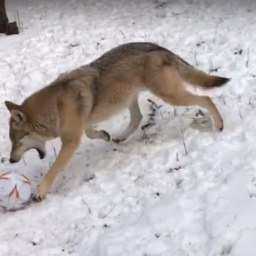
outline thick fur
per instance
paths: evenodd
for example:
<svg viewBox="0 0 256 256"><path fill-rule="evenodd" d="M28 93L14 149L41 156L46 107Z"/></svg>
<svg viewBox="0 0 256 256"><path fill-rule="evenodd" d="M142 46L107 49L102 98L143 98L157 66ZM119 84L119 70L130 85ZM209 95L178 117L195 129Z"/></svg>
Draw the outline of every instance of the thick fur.
<svg viewBox="0 0 256 256"><path fill-rule="evenodd" d="M196 105L208 109L214 120L217 129L223 130L223 121L216 107L209 97L193 95L186 90L184 85L186 82L206 88L218 87L226 83L229 79L210 75L198 70L167 49L151 43L129 43L113 49L91 63L73 71L62 75L48 86L30 96L20 106L10 102L5 103L11 114L10 123L10 138L12 142L12 148L10 162L17 162L28 149L36 148L41 158L45 156L45 142L50 139L60 137L62 142L62 148L55 162L39 186L37 198L41 199L45 197L59 171L65 167L78 147L83 131L91 138L99 138L109 141L111 136L105 131L98 131L93 128L94 124L107 119L126 108L130 110L131 121L126 130L114 140L118 142L122 141L129 137L138 127L142 118L137 99L140 91L147 89L168 103L179 106Z"/></svg>
<svg viewBox="0 0 256 256"><path fill-rule="evenodd" d="M210 75L202 71L195 68L194 67L178 58L177 59L178 63L176 65L179 73L184 80L189 83L195 85L208 89L214 87L218 87L222 86L231 80L228 78Z"/></svg>

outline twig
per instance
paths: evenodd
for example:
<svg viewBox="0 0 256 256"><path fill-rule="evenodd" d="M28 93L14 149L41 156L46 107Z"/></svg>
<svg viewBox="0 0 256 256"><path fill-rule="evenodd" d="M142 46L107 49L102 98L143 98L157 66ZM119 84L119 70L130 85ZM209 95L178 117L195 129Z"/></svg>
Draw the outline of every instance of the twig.
<svg viewBox="0 0 256 256"><path fill-rule="evenodd" d="M185 142L185 138L183 130L181 132L181 136L184 149L185 155L188 155L188 150Z"/></svg>
<svg viewBox="0 0 256 256"><path fill-rule="evenodd" d="M179 162L179 153L177 151L176 156L176 162Z"/></svg>
<svg viewBox="0 0 256 256"><path fill-rule="evenodd" d="M168 169L167 172L168 173L173 173L175 171L179 171L183 169L183 167L181 166L176 166L178 167L173 167Z"/></svg>
<svg viewBox="0 0 256 256"><path fill-rule="evenodd" d="M161 105L156 104L153 100L149 99L146 100L150 103L150 113L148 114L149 118L148 122L144 125L141 127L142 131L144 131L155 125L155 118L157 110L158 110L163 106Z"/></svg>
<svg viewBox="0 0 256 256"><path fill-rule="evenodd" d="M177 128L179 133L180 133L181 139L184 149L185 156L186 155L188 155L188 150L186 145L184 132L181 125L181 122L179 122L180 124L180 128L181 129Z"/></svg>
<svg viewBox="0 0 256 256"><path fill-rule="evenodd" d="M123 31L121 29L120 32L123 37L123 39L126 39L126 37Z"/></svg>
<svg viewBox="0 0 256 256"><path fill-rule="evenodd" d="M250 54L250 48L247 48L247 59L245 64L246 68L249 68Z"/></svg>
<svg viewBox="0 0 256 256"><path fill-rule="evenodd" d="M92 212L91 209L88 204L85 200L85 199L82 198L82 203L86 205L88 210L88 213L91 215Z"/></svg>
<svg viewBox="0 0 256 256"><path fill-rule="evenodd" d="M243 117L240 109L239 107L238 113L241 120L243 120Z"/></svg>

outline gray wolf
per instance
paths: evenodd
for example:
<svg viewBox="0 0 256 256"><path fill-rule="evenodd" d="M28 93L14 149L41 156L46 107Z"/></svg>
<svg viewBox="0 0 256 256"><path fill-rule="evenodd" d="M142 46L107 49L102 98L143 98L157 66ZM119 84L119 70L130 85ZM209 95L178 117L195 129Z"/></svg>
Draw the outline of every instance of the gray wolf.
<svg viewBox="0 0 256 256"><path fill-rule="evenodd" d="M40 201L45 197L58 173L68 164L79 144L84 131L89 138L100 138L106 141L111 139L110 135L104 130L97 130L93 128L95 124L109 118L127 108L130 113L130 123L123 133L113 140L117 142L124 141L139 127L142 117L138 103L138 96L141 91L148 90L169 104L177 106L187 106L196 105L208 110L214 121L216 128L221 131L223 127L223 120L216 106L208 96L201 96L192 94L185 89L185 82L204 88L220 87L229 81L228 78L210 75L193 67L177 55L167 49L152 43L129 43L117 47L109 51L94 61L75 70L61 75L54 81L46 87L36 92L29 97L20 105L7 101L5 103L11 115L9 124L10 128L9 132L12 145L10 159L12 163L19 161L24 153L33 148L37 150L42 159L45 155L45 145L46 141L53 138L60 137L62 146L57 158L38 187L36 196Z"/></svg>

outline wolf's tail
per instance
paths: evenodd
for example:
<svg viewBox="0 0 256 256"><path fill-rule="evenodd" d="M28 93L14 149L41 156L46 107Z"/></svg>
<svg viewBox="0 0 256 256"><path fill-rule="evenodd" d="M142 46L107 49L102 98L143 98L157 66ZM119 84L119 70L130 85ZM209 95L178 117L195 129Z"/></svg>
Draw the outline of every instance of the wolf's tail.
<svg viewBox="0 0 256 256"><path fill-rule="evenodd" d="M175 64L178 71L180 75L186 82L205 88L220 87L230 81L230 79L228 78L217 76L213 76L206 73L202 71L197 69L188 63L186 62L178 56L176 56L175 60Z"/></svg>

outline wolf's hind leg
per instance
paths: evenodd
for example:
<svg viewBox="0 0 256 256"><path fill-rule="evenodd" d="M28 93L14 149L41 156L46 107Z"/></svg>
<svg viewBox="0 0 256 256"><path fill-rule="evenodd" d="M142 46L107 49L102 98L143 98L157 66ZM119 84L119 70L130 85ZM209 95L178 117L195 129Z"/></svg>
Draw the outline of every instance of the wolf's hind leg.
<svg viewBox="0 0 256 256"><path fill-rule="evenodd" d="M130 116L130 122L128 126L124 132L116 138L112 140L115 142L118 143L123 141L127 139L139 126L142 119L142 115L139 108L137 96L132 102L129 108Z"/></svg>
<svg viewBox="0 0 256 256"><path fill-rule="evenodd" d="M101 131L96 130L91 127L90 127L86 129L85 132L88 138L93 139L102 139L107 142L111 140L111 137L109 133L103 130L99 130Z"/></svg>
<svg viewBox="0 0 256 256"><path fill-rule="evenodd" d="M186 90L184 83L182 79L178 73L167 67L167 68L163 69L162 73L160 73L157 81L154 87L151 87L151 91L157 96L166 102L172 105L179 106L198 106L207 109L214 120L216 128L221 131L223 128L223 121L220 113L215 105L212 101L209 96L203 96L195 95Z"/></svg>
<svg viewBox="0 0 256 256"><path fill-rule="evenodd" d="M175 98L172 97L168 98L168 96L164 96L161 98L165 101L177 106L191 106L196 105L201 107L207 109L213 118L215 123L216 128L220 131L224 130L223 129L223 120L217 108L210 98L207 96L200 96L191 94L186 92L182 95L180 95L180 97Z"/></svg>

